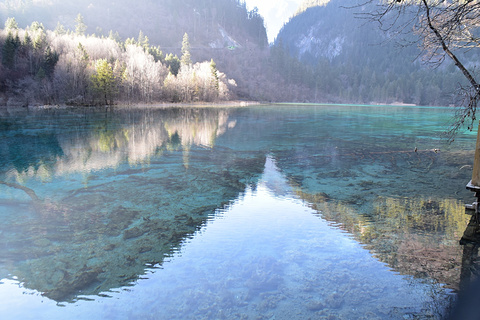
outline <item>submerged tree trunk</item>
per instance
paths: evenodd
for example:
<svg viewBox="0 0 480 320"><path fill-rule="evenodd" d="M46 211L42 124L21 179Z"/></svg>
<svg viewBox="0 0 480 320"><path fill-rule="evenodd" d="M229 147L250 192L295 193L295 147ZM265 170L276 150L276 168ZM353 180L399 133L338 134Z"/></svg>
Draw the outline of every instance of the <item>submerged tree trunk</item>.
<svg viewBox="0 0 480 320"><path fill-rule="evenodd" d="M24 191L35 203L38 203L42 201L40 199L33 190L27 187L14 183L10 183L2 181L0 181L1 186L2 185L6 185L6 186Z"/></svg>

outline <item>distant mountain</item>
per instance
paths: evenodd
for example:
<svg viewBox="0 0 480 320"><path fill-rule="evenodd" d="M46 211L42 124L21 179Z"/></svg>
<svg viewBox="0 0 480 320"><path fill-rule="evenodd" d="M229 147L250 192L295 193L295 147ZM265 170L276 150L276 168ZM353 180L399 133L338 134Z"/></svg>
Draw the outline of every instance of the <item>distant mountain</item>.
<svg viewBox="0 0 480 320"><path fill-rule="evenodd" d="M331 0L304 0L300 5L297 11L296 15L297 15L305 11L309 8L319 6L323 6L327 5L330 1Z"/></svg>
<svg viewBox="0 0 480 320"><path fill-rule="evenodd" d="M459 82L463 81L461 74L449 62L437 70L428 69L418 58L421 52L415 45L404 47L400 47L391 35L380 30L377 25L361 18L361 13L372 11L375 4L358 6L359 0L307 0L302 5L299 11L279 32L275 45L311 68L315 69L314 84L318 96L341 102L384 103L398 102L428 105L447 105L452 103L454 90Z"/></svg>
<svg viewBox="0 0 480 320"><path fill-rule="evenodd" d="M375 25L355 16L361 10L368 11L369 7L347 9L348 6L354 6L357 1L353 0L308 0L303 3L298 14L291 19L279 33L278 38L289 51L293 55L297 56L300 60L310 64L316 64L320 58L326 59L333 63L343 63L355 59L359 62L365 62L369 64L377 64L384 56L398 51L380 30ZM410 48L409 53L417 50ZM392 61L393 55L388 60Z"/></svg>

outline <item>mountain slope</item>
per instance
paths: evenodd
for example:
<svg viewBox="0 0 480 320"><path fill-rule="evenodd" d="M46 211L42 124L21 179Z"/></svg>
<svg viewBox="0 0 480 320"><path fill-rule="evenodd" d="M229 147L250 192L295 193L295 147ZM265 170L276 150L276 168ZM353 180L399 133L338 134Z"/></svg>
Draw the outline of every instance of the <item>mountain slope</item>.
<svg viewBox="0 0 480 320"><path fill-rule="evenodd" d="M419 60L420 51L416 46L399 47L390 35L379 30L376 25L358 17L358 13L371 11L373 7L366 5L356 8L357 0L331 0L329 1L313 1L313 7L308 7L312 1L306 1L307 8L295 16L286 24L277 37L276 46L284 48L288 53L302 62L316 68L316 86L322 90L322 94L335 97L342 102L360 102L364 103L375 102L383 103L400 102L427 105L447 105L452 103L453 93L457 84L463 80L461 75L450 63L437 70L426 68Z"/></svg>
<svg viewBox="0 0 480 320"><path fill-rule="evenodd" d="M249 11L242 0L141 0L133 2L128 0L76 0L7 0L0 2L0 24L6 21L7 17L14 17L21 29L31 25L34 20L44 25L45 29L54 30L60 23L65 29L75 32L76 18L80 14L86 27L86 34L108 37L111 30L115 39L120 41L132 38L140 38L140 34L148 37L148 43L153 46L159 46L164 54L172 53L180 56L184 33L189 34L191 58L193 62L209 61L213 58L219 70L223 71L237 83L236 96L243 99L262 99L267 89L260 88L258 84L251 86L251 81L263 84L268 82L262 70L268 55L268 44L263 18L255 11Z"/></svg>

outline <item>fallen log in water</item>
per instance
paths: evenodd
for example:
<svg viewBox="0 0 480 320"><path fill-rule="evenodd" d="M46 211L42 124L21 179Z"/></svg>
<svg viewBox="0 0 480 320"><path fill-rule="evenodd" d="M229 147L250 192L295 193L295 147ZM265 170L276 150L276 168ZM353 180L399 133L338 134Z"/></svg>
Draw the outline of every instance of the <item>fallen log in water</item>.
<svg viewBox="0 0 480 320"><path fill-rule="evenodd" d="M32 200L36 203L37 203L41 202L40 198L36 195L35 191L27 187L14 183L10 183L2 181L0 181L0 182L1 185L5 185L12 188L18 189L23 191L28 195L29 195Z"/></svg>

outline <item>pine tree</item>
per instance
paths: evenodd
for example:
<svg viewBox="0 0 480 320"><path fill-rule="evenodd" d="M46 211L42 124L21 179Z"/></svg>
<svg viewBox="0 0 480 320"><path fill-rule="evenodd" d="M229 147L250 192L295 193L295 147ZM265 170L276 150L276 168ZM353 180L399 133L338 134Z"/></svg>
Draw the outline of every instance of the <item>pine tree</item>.
<svg viewBox="0 0 480 320"><path fill-rule="evenodd" d="M76 25L75 28L75 33L78 35L85 35L86 29L87 31L87 26L85 25L83 16L80 14L79 13L77 17L75 20Z"/></svg>
<svg viewBox="0 0 480 320"><path fill-rule="evenodd" d="M93 89L99 93L102 97L104 99L105 105L108 105L110 99L110 103L113 103L113 96L115 92L115 78L113 69L106 59L101 59L96 61L95 66L95 74L93 74L91 78Z"/></svg>
<svg viewBox="0 0 480 320"><path fill-rule="evenodd" d="M8 31L18 30L18 25L15 19L16 18L8 18L5 23L5 30Z"/></svg>
<svg viewBox="0 0 480 320"><path fill-rule="evenodd" d="M152 55L154 58L155 62L156 62L160 61L163 65L165 62L165 57L159 46L154 46L156 47L150 47L148 51L150 55Z"/></svg>
<svg viewBox="0 0 480 320"><path fill-rule="evenodd" d="M33 48L33 42L28 32L29 31L26 31L24 36L24 40L22 44L24 47L29 48L27 49Z"/></svg>
<svg viewBox="0 0 480 320"><path fill-rule="evenodd" d="M41 31L42 32L37 32L35 37L33 41L33 48L38 52L42 53L45 47L46 47L47 39L45 32Z"/></svg>
<svg viewBox="0 0 480 320"><path fill-rule="evenodd" d="M9 32L6 39L2 49L2 63L5 67L9 68L13 68L15 64L16 52L18 47L14 37L12 33L10 32Z"/></svg>
<svg viewBox="0 0 480 320"><path fill-rule="evenodd" d="M87 64L89 60L89 56L88 53L85 48L80 42L77 47L80 53L80 59L83 63Z"/></svg>
<svg viewBox="0 0 480 320"><path fill-rule="evenodd" d="M54 31L56 35L61 36L61 35L65 35L67 32L64 26L59 22L58 22L56 27Z"/></svg>
<svg viewBox="0 0 480 320"><path fill-rule="evenodd" d="M117 30L114 34L113 30L110 30L108 38L113 40L120 44L122 43L120 42L122 42L118 31Z"/></svg>
<svg viewBox="0 0 480 320"><path fill-rule="evenodd" d="M31 23L30 30L34 32L36 31L40 31L44 32L45 30L45 28L42 23L37 22L39 21L35 21Z"/></svg>
<svg viewBox="0 0 480 320"><path fill-rule="evenodd" d="M138 38L137 43L138 46L143 47L144 51L147 52L148 52L150 46L148 37L144 35L144 33L140 30Z"/></svg>
<svg viewBox="0 0 480 320"><path fill-rule="evenodd" d="M27 59L29 68L29 73L33 75L33 43L32 39L27 31L26 30L24 37L24 39L22 45L22 49Z"/></svg>
<svg viewBox="0 0 480 320"><path fill-rule="evenodd" d="M51 47L49 46L48 45L45 51L43 64L43 68L47 77L50 78L52 77L55 69L55 67L59 59L59 55L54 51L52 51Z"/></svg>
<svg viewBox="0 0 480 320"><path fill-rule="evenodd" d="M180 69L181 62L179 58L175 55L175 57L173 54L169 54L165 59L165 63L166 65L169 69L170 73L176 77L177 76Z"/></svg>
<svg viewBox="0 0 480 320"><path fill-rule="evenodd" d="M182 51L181 64L187 66L188 66L192 64L190 51L190 47L189 38L187 33L185 33L183 37L182 46L181 53Z"/></svg>
<svg viewBox="0 0 480 320"><path fill-rule="evenodd" d="M135 39L133 38L127 38L125 41L125 47L126 47L130 45L137 45L137 43Z"/></svg>
<svg viewBox="0 0 480 320"><path fill-rule="evenodd" d="M14 44L16 49L17 49L21 46L21 42L18 31L17 31L15 36L14 39Z"/></svg>
<svg viewBox="0 0 480 320"><path fill-rule="evenodd" d="M45 79L46 75L45 70L41 67L40 67L37 72L35 76L36 79L40 81L44 79Z"/></svg>
<svg viewBox="0 0 480 320"><path fill-rule="evenodd" d="M220 89L219 83L219 79L218 72L216 64L213 59L211 59L210 66L211 71L213 79L213 86L215 90L215 98L218 96L219 92L219 87Z"/></svg>

